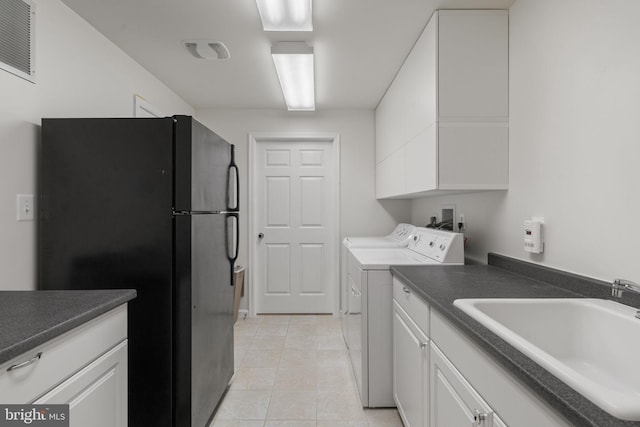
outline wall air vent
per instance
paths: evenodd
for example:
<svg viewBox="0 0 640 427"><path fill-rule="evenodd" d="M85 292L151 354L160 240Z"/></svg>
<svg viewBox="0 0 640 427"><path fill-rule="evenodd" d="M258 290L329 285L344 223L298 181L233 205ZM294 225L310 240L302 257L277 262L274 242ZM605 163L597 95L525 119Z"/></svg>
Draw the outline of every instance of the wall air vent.
<svg viewBox="0 0 640 427"><path fill-rule="evenodd" d="M35 77L34 57L35 37L35 3L29 0L0 0L0 68L33 82Z"/></svg>

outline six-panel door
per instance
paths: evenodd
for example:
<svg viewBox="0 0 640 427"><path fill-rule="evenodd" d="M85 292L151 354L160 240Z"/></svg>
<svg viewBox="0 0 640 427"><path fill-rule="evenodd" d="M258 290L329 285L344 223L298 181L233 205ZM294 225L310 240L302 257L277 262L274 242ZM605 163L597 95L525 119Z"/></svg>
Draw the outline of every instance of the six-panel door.
<svg viewBox="0 0 640 427"><path fill-rule="evenodd" d="M334 281L337 266L334 261L337 248L335 240L336 232L333 217L337 207L334 187L333 147L331 142L293 142L261 141L257 145L255 192L257 254L256 309L257 313L333 313L336 285Z"/></svg>

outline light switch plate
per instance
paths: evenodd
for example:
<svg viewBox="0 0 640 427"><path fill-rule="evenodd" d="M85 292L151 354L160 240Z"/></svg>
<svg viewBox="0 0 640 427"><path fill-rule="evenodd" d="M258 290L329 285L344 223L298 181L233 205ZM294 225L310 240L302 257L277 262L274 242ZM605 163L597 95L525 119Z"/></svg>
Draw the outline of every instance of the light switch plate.
<svg viewBox="0 0 640 427"><path fill-rule="evenodd" d="M17 194L17 221L34 221L34 198L33 194Z"/></svg>

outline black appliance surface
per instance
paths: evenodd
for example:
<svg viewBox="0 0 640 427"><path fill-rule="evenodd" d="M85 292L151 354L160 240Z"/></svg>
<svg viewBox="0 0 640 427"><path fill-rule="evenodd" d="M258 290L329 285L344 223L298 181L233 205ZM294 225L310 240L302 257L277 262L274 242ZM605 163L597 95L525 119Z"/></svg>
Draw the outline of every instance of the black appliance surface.
<svg viewBox="0 0 640 427"><path fill-rule="evenodd" d="M237 188L237 169L233 161L233 146L189 116L177 116L169 118L43 119L40 167L40 206L38 242L39 289L136 289L138 296L129 307L129 426L206 426L233 373L233 286L231 273L237 252L237 217L237 207L229 204L238 197L229 193Z"/></svg>

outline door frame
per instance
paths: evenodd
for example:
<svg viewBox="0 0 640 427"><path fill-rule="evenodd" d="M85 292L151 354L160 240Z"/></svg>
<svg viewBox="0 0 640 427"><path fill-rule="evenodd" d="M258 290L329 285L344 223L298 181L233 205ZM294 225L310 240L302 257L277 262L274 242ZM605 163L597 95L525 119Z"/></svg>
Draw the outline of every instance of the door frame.
<svg viewBox="0 0 640 427"><path fill-rule="evenodd" d="M260 132L250 132L248 136L248 236L248 262L249 268L246 277L247 282L248 310L250 316L256 316L256 286L255 273L257 269L257 255L259 241L256 237L256 207L254 203L257 174L256 173L256 156L257 144L265 142L328 142L332 144L333 166L332 170L334 181L331 191L336 208L334 213L329 215L334 228L333 233L334 257L328 261L337 266L333 275L329 280L337 285L332 290L332 307L333 315L337 317L339 310L339 297L340 291L339 287L340 271L340 133L319 132L301 133L273 132L266 133Z"/></svg>

